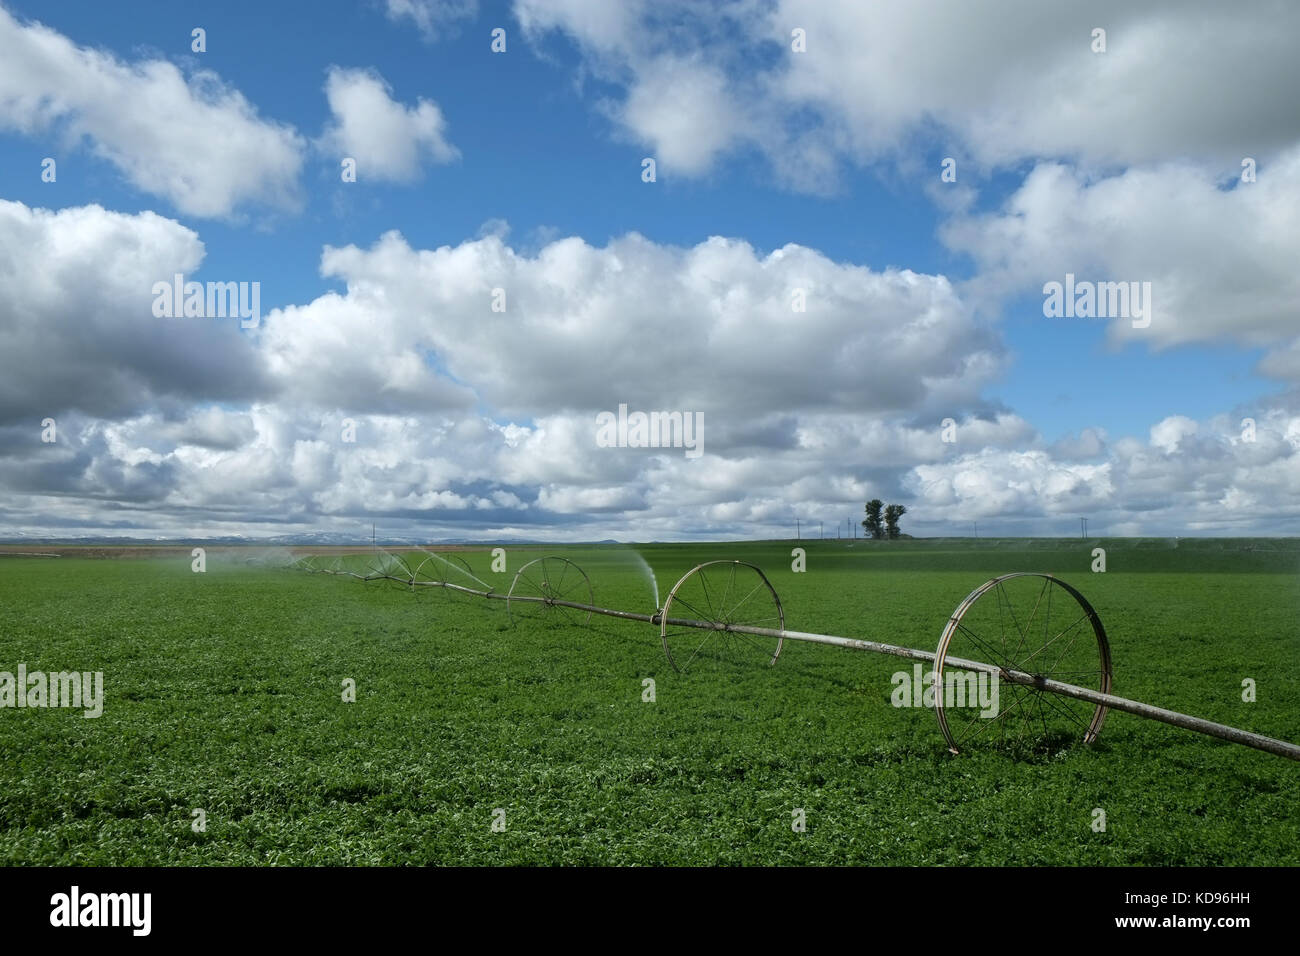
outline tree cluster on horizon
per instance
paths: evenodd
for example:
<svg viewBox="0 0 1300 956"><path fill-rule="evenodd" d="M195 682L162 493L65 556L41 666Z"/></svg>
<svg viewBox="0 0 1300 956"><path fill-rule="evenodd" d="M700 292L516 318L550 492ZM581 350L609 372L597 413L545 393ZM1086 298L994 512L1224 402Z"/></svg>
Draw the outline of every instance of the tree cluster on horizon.
<svg viewBox="0 0 1300 956"><path fill-rule="evenodd" d="M871 499L865 505L866 517L861 523L867 534L873 539L897 539L902 536L897 522L907 511L905 506L898 504L885 505L880 499Z"/></svg>

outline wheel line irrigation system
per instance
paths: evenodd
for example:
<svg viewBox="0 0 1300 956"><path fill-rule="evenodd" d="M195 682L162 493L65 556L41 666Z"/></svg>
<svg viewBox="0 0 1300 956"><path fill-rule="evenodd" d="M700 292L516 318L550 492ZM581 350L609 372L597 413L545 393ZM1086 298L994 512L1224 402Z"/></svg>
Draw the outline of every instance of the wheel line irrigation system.
<svg viewBox="0 0 1300 956"><path fill-rule="evenodd" d="M775 664L786 640L823 644L932 663L934 710L949 750L955 754L976 744L996 726L1003 741L1014 726L1013 740L1067 734L1088 744L1097 739L1108 710L1118 710L1300 761L1300 745L1113 695L1110 647L1098 614L1077 590L1052 574L1021 571L996 577L970 592L949 618L934 652L876 641L786 629L780 598L760 567L736 559L699 563L676 582L662 607L648 614L597 606L588 576L568 558L550 555L536 558L518 568L505 594L475 576L463 558L424 551L418 565L386 550L332 556L314 555L298 558L292 566L309 572L342 575L365 581L389 581L408 589L435 588L505 602L511 620L536 614L566 614L571 623L587 624L593 614L657 625L669 663L679 672L710 665ZM979 675L988 675L1009 690L1013 703L988 719L964 716L957 701L974 700ZM1074 623L1055 633L1050 625L1054 603ZM992 662L968 657L969 652L992 658Z"/></svg>

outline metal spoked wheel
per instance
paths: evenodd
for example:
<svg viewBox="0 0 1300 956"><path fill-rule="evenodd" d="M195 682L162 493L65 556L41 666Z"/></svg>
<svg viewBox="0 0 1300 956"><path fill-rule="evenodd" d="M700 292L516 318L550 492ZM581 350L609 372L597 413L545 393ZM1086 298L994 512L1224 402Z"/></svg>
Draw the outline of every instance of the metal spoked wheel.
<svg viewBox="0 0 1300 956"><path fill-rule="evenodd" d="M594 591L586 574L576 564L562 557L548 556L534 559L518 569L507 596L507 609L512 623L531 621L545 621L552 624L585 625L590 621L591 611L567 606L563 602L588 605L594 605Z"/></svg>
<svg viewBox="0 0 1300 956"><path fill-rule="evenodd" d="M745 627L784 631L784 615L780 600L770 582L758 567L741 561L712 561L698 566L682 577L673 587L660 614L661 636L665 652L671 665L680 672L759 663L771 665L775 663L782 649L783 637L745 633L732 628Z"/></svg>
<svg viewBox="0 0 1300 956"><path fill-rule="evenodd" d="M942 633L935 659L934 704L940 727L951 752L992 744L1044 751L1054 750L1072 741L1094 742L1108 713L1106 706L1051 693L1032 684L1012 682L1006 672L1016 671L1105 693L1111 692L1112 670L1108 640L1096 611L1076 589L1049 574L1022 572L999 576L976 589L957 607ZM961 665L977 662L998 667L996 713L990 713L989 674Z"/></svg>
<svg viewBox="0 0 1300 956"><path fill-rule="evenodd" d="M362 573L368 583L379 583L388 587L406 590L410 588L413 575L410 567L401 555L381 550L357 556L363 567Z"/></svg>
<svg viewBox="0 0 1300 956"><path fill-rule="evenodd" d="M418 554L412 574L412 587L445 587L449 585L468 587L480 582L465 559L458 554L452 553L447 555L425 551Z"/></svg>

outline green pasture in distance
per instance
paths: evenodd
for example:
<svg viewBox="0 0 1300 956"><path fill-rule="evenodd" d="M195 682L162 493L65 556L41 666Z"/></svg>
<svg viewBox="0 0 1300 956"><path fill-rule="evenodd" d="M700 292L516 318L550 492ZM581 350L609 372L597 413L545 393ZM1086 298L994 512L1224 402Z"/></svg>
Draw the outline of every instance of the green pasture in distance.
<svg viewBox="0 0 1300 956"><path fill-rule="evenodd" d="M97 720L72 710L0 709L0 861L9 864L904 864L1294 865L1300 861L1300 777L1296 763L1121 713L1111 713L1098 743L1014 758L994 748L952 757L944 748L932 710L893 708L891 676L909 661L788 641L778 663L722 675L673 672L652 625L595 617L584 626L510 625L503 601L267 567L213 552L203 575L190 572L190 558L122 560L0 558L0 669L103 671L106 701ZM722 558L759 564L781 596L788 628L934 649L949 614L972 589L1000 572L1048 570L1081 589L1110 633L1117 694L1281 738L1300 742L1300 543L1290 539L919 540L874 543L858 539L678 545L507 547L508 573L493 574L488 550L459 551L475 575L504 593L519 565L541 554L563 554L587 571L598 605L650 614L655 596L637 553L655 570L661 603L676 579L699 562ZM1107 572L1090 572L1094 547L1106 548ZM807 572L790 570L795 546L807 549ZM1246 677L1257 682L1256 703L1241 700ZM356 703L341 701L346 679L356 682ZM1096 808L1106 811L1106 831L1093 830ZM192 829L195 809L205 811L206 831ZM655 702L643 702L646 678L654 680ZM792 830L796 810L803 810L806 832Z"/></svg>

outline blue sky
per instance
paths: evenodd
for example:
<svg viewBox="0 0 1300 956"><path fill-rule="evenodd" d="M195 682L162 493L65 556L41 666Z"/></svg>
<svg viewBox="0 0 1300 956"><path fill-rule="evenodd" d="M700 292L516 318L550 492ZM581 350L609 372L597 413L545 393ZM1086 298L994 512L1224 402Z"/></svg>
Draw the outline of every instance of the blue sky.
<svg viewBox="0 0 1300 956"><path fill-rule="evenodd" d="M1296 532L1298 319L1293 274L1300 133L1280 91L1258 86L1291 78L1294 58L1243 33L1200 51L1215 5L1155 3L1146 23L1118 2L1049 17L1023 3L878 5L737 0L719 5L443 0L268 5L3 1L6 35L20 53L0 75L0 158L15 250L39 230L58 256L80 235L100 235L99 262L148 233L161 279L194 232L204 257L194 279L259 281L265 322L256 332L210 328L173 346L197 365L186 388L157 377L136 304L104 304L81 288L11 296L0 319L18 342L40 321L78 340L77 312L105 308L98 367L114 394L79 393L73 363L26 386L3 416L2 521L20 535L127 525L146 533L251 533L348 527L374 519L435 535L769 536L798 518L835 520L872 495L907 501L918 533L943 533L976 517L1009 533L1066 533L1084 513L1115 534ZM705 413L711 450L698 468L663 449L592 449L591 416L624 400ZM1148 335L1115 319L1046 319L1041 286L1069 271L1082 279L1151 280L1159 314ZM815 257L814 324L783 346L776 317L750 321L746 308L773 309L777 251L794 244ZM519 311L486 321L452 293L503 282L499 254L510 258ZM344 418L362 421L370 461L344 461L332 436ZM393 122L330 102L327 80L340 90L386 98ZM55 449L30 446L41 407L69 423ZM353 143L376 152L356 183L340 182L339 159ZM93 206L113 220L101 230L35 215ZM262 481L245 510L222 498L227 473ZM1293 13L1262 2L1241 8L1261 36ZM230 97L200 128L180 128L192 102ZM1202 82L1239 107L1209 114L1195 93ZM1258 159L1260 181L1227 190L1244 155ZM1183 43L1194 66L1150 56L1155 42ZM415 158L404 173L370 175L406 148ZM275 144L268 157L235 147L258 135ZM415 115L423 100L442 121L434 134ZM943 157L957 157L958 182L940 182ZM321 275L324 247L352 248ZM58 159L57 183L39 180L44 156ZM1110 47L1092 50L1091 27L1105 23ZM36 376L17 346L2 361ZM956 443L937 439L946 417L959 423ZM791 50L791 26L807 30L807 51ZM149 71L173 65L189 91ZM657 182L640 180L644 156L657 159ZM492 28L506 29L507 52L490 51ZM207 52L190 51L193 27L206 29ZM1254 417L1262 437L1242 440L1242 417ZM1149 507L1154 472L1169 507ZM642 285L624 289L618 276L643 269ZM1023 35L1008 37L1002 18L1017 17ZM1189 90L1183 104L1159 93L1172 86ZM114 104L94 89L131 90Z"/></svg>

